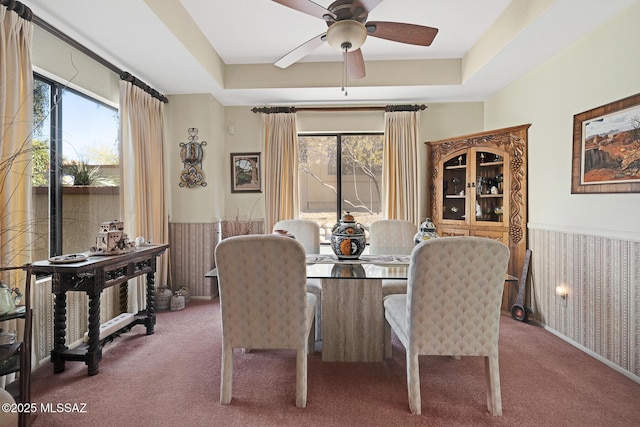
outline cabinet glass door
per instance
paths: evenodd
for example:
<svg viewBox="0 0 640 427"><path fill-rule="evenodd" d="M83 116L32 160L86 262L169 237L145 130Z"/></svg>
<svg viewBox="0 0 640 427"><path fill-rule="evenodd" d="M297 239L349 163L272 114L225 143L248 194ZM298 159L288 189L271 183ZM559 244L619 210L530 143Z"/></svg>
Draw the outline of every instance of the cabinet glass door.
<svg viewBox="0 0 640 427"><path fill-rule="evenodd" d="M508 170L505 166L508 162L507 153L496 151L492 151L488 149L474 149L470 154L474 162L475 182L471 184L475 187L475 193L473 221L487 224L492 223L502 223L503 219L503 214L508 210L508 198L504 198L504 182L509 182L505 174Z"/></svg>
<svg viewBox="0 0 640 427"><path fill-rule="evenodd" d="M467 151L455 155L444 161L442 172L442 198L441 202L442 210L442 220L465 221L467 213L466 210L467 185Z"/></svg>

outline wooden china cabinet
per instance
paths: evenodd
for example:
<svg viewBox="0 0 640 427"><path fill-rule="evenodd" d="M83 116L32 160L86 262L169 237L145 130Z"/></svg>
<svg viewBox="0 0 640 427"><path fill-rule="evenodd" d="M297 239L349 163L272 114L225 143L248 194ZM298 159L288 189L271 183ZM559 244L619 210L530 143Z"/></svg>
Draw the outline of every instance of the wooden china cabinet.
<svg viewBox="0 0 640 427"><path fill-rule="evenodd" d="M499 240L509 246L511 253L508 273L519 278L523 266L527 242L526 236L527 218L527 132L530 124L489 131L436 141L427 142L429 155L429 213L439 236L479 236Z"/></svg>

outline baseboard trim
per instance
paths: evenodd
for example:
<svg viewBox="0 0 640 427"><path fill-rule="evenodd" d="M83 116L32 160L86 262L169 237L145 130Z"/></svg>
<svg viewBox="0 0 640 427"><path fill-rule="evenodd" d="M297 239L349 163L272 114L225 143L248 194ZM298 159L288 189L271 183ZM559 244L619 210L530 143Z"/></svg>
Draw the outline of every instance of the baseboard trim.
<svg viewBox="0 0 640 427"><path fill-rule="evenodd" d="M599 361L633 381L640 384L640 377L624 369L598 354L578 343L574 341L563 335L557 331L543 324L539 324L542 328L558 337L564 341L570 344Z"/></svg>

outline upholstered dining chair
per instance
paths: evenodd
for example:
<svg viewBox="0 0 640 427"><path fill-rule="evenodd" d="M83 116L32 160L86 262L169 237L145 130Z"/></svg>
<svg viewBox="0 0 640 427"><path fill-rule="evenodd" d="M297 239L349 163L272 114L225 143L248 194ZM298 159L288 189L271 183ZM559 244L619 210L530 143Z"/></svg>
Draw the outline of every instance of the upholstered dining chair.
<svg viewBox="0 0 640 427"><path fill-rule="evenodd" d="M220 306L222 326L222 353L220 399L221 404L230 404L232 397L233 353L234 348L265 349L296 349L296 407L306 407L307 387L307 357L309 349L313 353L314 345L311 331L315 314L316 296L306 291L306 261L304 247L297 240L274 235L243 235L224 239L217 245L215 253L220 293Z"/></svg>
<svg viewBox="0 0 640 427"><path fill-rule="evenodd" d="M416 225L409 221L401 220L389 219L387 220L380 220L372 222L369 229L369 254L376 254L393 255L402 254L409 254L414 245L414 237L418 230ZM382 281L382 289L383 297L390 294L399 294L406 293L407 285L407 280L396 280L386 279Z"/></svg>
<svg viewBox="0 0 640 427"><path fill-rule="evenodd" d="M280 220L274 225L273 230L285 230L292 234L304 247L307 254L320 254L320 228L319 224L311 220L297 219ZM321 317L322 313L321 308L321 292L322 288L320 279L307 279L307 292L312 292L316 297L317 301L315 319L315 340L320 341L322 336L321 331L322 330Z"/></svg>
<svg viewBox="0 0 640 427"><path fill-rule="evenodd" d="M495 416L502 416L502 410L498 355L498 346L500 311L504 281L510 255L508 247L498 241L486 238L462 236L441 238L425 241L416 246L411 255L408 278L407 294L387 295L383 301L385 316L385 357L391 357L391 329L395 332L406 351L407 384L410 411L415 414L421 414L420 381L418 355L460 356L480 356L484 358L488 411Z"/></svg>

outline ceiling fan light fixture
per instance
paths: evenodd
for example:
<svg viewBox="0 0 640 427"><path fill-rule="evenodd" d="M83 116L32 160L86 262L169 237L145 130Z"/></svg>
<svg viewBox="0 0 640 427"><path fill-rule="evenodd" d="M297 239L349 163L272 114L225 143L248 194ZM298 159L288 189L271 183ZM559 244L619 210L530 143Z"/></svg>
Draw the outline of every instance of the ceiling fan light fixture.
<svg viewBox="0 0 640 427"><path fill-rule="evenodd" d="M342 52L347 51L351 51L359 49L365 41L367 36L367 29L361 22L353 20L342 20L334 23L327 29L326 38L328 44L334 49Z"/></svg>

